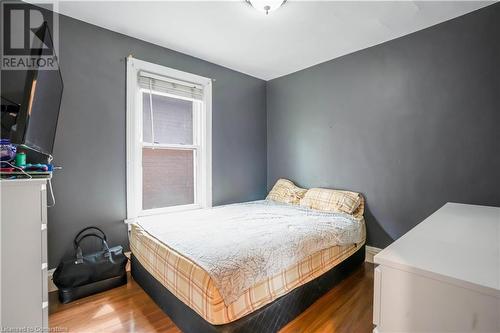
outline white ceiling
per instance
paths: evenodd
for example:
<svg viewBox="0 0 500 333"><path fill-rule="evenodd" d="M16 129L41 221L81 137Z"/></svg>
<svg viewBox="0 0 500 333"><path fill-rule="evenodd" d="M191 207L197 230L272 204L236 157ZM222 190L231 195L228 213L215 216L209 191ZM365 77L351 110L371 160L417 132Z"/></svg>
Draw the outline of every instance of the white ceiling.
<svg viewBox="0 0 500 333"><path fill-rule="evenodd" d="M294 72L331 59L396 38L459 16L485 6L492 2L466 1L398 1L386 2L374 1L362 2L358 1L342 2L323 1L317 2L292 0L276 11L267 16L251 7L243 1L210 2L206 1L164 1L160 2L130 1L82 1L60 2L58 12L118 32L215 63L262 79L268 80Z"/></svg>

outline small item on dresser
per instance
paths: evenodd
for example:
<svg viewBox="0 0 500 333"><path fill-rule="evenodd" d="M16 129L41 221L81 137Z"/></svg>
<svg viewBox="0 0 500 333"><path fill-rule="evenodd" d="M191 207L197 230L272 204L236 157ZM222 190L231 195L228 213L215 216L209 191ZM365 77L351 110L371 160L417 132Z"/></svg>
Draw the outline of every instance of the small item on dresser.
<svg viewBox="0 0 500 333"><path fill-rule="evenodd" d="M0 160L3 161L9 161L13 160L16 155L16 146L12 144L10 140L8 139L0 139Z"/></svg>
<svg viewBox="0 0 500 333"><path fill-rule="evenodd" d="M43 164L37 163L39 164L25 164L24 168L22 168L26 171L28 171L43 172L52 171L52 166L48 164Z"/></svg>
<svg viewBox="0 0 500 333"><path fill-rule="evenodd" d="M26 153L22 152L18 152L15 157L15 165L19 167L24 167L26 164Z"/></svg>
<svg viewBox="0 0 500 333"><path fill-rule="evenodd" d="M87 227L80 231L74 239L75 258L61 262L54 273L53 280L59 291L59 300L63 303L65 303L125 284L127 283L126 265L129 259L124 255L122 246L117 246L110 248L107 243L107 238L103 231L96 227ZM83 254L80 244L82 240L89 237L95 237L101 240L102 246L102 250L91 254Z"/></svg>

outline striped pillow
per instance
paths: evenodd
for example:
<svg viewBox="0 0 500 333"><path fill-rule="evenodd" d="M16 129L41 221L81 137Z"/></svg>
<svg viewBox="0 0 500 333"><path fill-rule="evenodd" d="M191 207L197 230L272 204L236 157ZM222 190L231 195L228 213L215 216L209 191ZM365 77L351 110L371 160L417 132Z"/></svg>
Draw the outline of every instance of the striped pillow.
<svg viewBox="0 0 500 333"><path fill-rule="evenodd" d="M360 201L360 202L358 206L352 214L355 218L359 220L363 218L364 212L365 202L364 197L360 194L359 193Z"/></svg>
<svg viewBox="0 0 500 333"><path fill-rule="evenodd" d="M346 213L352 215L361 203L362 199L361 195L359 193L347 191L329 189L317 188L313 188L308 190L304 197L300 201L300 205L317 210L326 211Z"/></svg>
<svg viewBox="0 0 500 333"><path fill-rule="evenodd" d="M296 186L292 181L285 179L279 179L275 184L272 189L269 193L266 199L284 203L298 204L304 195L308 190Z"/></svg>

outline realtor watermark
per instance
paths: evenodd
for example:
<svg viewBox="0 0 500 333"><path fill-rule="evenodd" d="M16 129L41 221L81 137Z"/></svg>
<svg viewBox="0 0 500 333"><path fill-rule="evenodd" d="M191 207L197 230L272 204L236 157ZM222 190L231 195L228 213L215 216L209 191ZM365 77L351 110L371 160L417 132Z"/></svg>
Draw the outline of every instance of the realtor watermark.
<svg viewBox="0 0 500 333"><path fill-rule="evenodd" d="M57 10L57 1L44 1L27 3L16 1L2 1L0 9L1 24L0 25L1 42L0 46L1 58L0 66L1 70L22 70L39 69L54 70L58 69L58 64L56 56L59 44L59 28Z"/></svg>
<svg viewBox="0 0 500 333"><path fill-rule="evenodd" d="M34 332L32 333L41 332L58 333L63 332L67 332L70 330L66 327L61 327L57 326L53 327L28 326L22 326L24 327L0 327L0 332L3 333L29 333Z"/></svg>

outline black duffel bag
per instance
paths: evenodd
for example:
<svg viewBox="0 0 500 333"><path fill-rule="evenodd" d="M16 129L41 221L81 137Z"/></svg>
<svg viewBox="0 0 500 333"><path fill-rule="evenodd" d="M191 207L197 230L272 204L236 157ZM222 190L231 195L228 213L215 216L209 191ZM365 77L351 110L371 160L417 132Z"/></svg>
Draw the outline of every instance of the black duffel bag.
<svg viewBox="0 0 500 333"><path fill-rule="evenodd" d="M122 285L127 283L126 266L128 259L124 254L122 246L117 246L110 248L107 243L107 238L103 231L96 227L87 227L79 232L74 240L75 258L70 260L62 261L58 266L53 275L54 284L59 288L59 300L63 303L67 303L80 298ZM83 254L80 244L82 240L89 237L95 237L100 239L102 244L102 250L91 254ZM97 230L99 234L95 233ZM93 231L89 233L85 232Z"/></svg>

